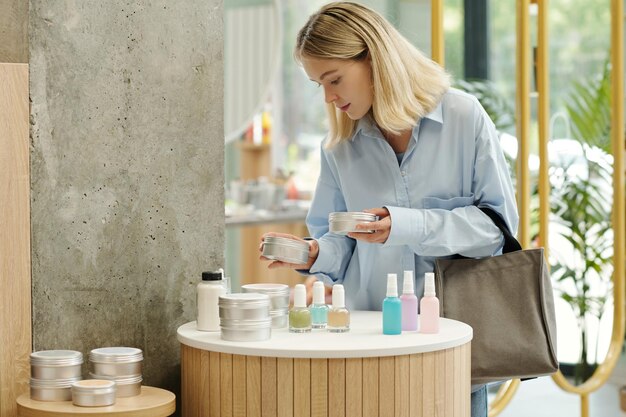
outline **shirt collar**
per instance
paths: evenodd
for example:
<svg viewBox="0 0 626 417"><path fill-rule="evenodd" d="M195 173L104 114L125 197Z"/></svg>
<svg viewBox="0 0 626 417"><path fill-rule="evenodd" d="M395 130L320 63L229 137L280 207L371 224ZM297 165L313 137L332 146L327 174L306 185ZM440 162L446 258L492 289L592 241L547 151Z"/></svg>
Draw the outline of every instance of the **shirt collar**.
<svg viewBox="0 0 626 417"><path fill-rule="evenodd" d="M442 106L441 100L434 109L434 110L425 116L425 118L427 118L437 122L443 125Z"/></svg>
<svg viewBox="0 0 626 417"><path fill-rule="evenodd" d="M350 140L354 140L355 137L360 133L370 137L377 138L380 136L379 132L373 120L372 116L368 113L367 115L358 120L354 135L352 136ZM442 105L440 101L435 108L431 112L423 117L432 120L441 124L443 124Z"/></svg>

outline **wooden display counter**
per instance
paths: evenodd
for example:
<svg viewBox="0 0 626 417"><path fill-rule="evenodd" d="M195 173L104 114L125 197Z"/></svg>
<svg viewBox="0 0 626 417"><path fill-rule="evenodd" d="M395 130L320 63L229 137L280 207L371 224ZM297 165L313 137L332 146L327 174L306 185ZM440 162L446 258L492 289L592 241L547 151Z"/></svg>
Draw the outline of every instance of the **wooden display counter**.
<svg viewBox="0 0 626 417"><path fill-rule="evenodd" d="M435 335L407 332L397 336L382 335L382 317L380 312L352 312L350 332L341 334L320 331L304 334L289 333L286 329L272 330L272 339L261 342L230 342L221 340L219 332L200 332L195 329L195 321L178 328L178 338L181 343L182 417L243 416L309 417L324 416L403 416L410 417L423 416L470 417L470 343L473 330L467 325L453 320L441 319L441 332Z"/></svg>

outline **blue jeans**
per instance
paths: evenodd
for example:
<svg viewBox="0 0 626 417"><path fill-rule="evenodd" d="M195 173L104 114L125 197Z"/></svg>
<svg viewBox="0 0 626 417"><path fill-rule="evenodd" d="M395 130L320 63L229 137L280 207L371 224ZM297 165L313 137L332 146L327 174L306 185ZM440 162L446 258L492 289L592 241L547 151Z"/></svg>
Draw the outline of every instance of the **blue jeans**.
<svg viewBox="0 0 626 417"><path fill-rule="evenodd" d="M487 417L488 413L487 390L486 386L485 386L472 393L471 394L471 417Z"/></svg>

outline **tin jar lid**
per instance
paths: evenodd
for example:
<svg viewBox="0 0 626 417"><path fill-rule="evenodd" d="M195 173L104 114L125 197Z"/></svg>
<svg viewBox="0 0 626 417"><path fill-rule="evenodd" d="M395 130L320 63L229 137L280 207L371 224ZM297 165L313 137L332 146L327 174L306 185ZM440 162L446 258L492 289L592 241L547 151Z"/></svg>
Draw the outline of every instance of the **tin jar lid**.
<svg viewBox="0 0 626 417"><path fill-rule="evenodd" d="M360 212L333 212L329 214L329 221L338 220L345 220L366 221L371 222L376 221L376 215L370 213Z"/></svg>
<svg viewBox="0 0 626 417"><path fill-rule="evenodd" d="M295 248L304 251L308 253L309 249L309 245L306 241L302 241L289 238L282 237L276 236L265 236L263 243L266 244L272 244L286 246Z"/></svg>
<svg viewBox="0 0 626 417"><path fill-rule="evenodd" d="M266 294L270 296L279 295L289 295L289 286L285 284L271 283L256 283L254 284L246 284L241 286L242 291L245 293L259 293Z"/></svg>
<svg viewBox="0 0 626 417"><path fill-rule="evenodd" d="M30 356L30 361L31 365L42 366L64 366L79 365L83 363L83 356L81 352L70 350L45 350L31 353Z"/></svg>
<svg viewBox="0 0 626 417"><path fill-rule="evenodd" d="M135 375L126 376L118 377L99 375L90 372L90 376L92 379L105 380L114 381L117 386L124 385L128 385L132 384L141 383L143 379L141 374Z"/></svg>
<svg viewBox="0 0 626 417"><path fill-rule="evenodd" d="M88 379L86 380L82 380L72 383L72 392L89 393L100 393L109 392L116 389L116 382L111 380L99 379Z"/></svg>
<svg viewBox="0 0 626 417"><path fill-rule="evenodd" d="M70 388L74 382L80 381L83 378L79 377L74 378L58 379L50 379L46 380L42 379L30 378L30 387L35 388L53 388L51 389L60 388L58 389L65 388Z"/></svg>
<svg viewBox="0 0 626 417"><path fill-rule="evenodd" d="M143 357L142 350L137 348L125 347L107 347L94 349L88 355L91 362L103 363L132 363L142 361Z"/></svg>
<svg viewBox="0 0 626 417"><path fill-rule="evenodd" d="M218 305L223 307L232 308L256 308L270 305L270 300L268 294L254 293L232 293L219 296Z"/></svg>

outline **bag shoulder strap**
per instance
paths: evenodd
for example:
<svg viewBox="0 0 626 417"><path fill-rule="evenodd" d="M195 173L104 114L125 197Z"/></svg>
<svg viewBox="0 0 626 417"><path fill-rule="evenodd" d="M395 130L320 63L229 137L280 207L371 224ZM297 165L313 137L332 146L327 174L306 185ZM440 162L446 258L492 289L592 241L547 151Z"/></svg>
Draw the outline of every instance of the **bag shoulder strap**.
<svg viewBox="0 0 626 417"><path fill-rule="evenodd" d="M502 232L505 240L503 249L502 254L506 253L522 250L522 248L520 244L514 236L510 232L506 224L502 218L498 213L491 209L487 207L479 207L479 209L489 217L493 222Z"/></svg>

